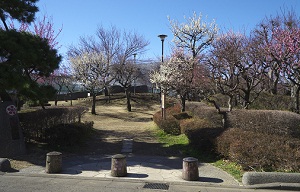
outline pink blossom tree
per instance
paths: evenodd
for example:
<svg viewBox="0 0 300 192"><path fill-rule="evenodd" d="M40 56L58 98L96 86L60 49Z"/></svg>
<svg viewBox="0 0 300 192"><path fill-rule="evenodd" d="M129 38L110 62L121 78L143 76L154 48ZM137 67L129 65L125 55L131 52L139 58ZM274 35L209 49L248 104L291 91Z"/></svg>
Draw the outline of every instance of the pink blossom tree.
<svg viewBox="0 0 300 192"><path fill-rule="evenodd" d="M62 27L57 30L59 31L55 31L54 23L52 17L50 17L45 14L41 17L43 18L39 18L32 23L32 28L31 25L25 22L21 22L17 27L13 19L10 20L9 27L10 29L14 29L18 31L22 31L29 32L42 38L43 38L47 39L48 43L52 49L53 48L59 49L60 47L58 40L58 37L62 31Z"/></svg>
<svg viewBox="0 0 300 192"><path fill-rule="evenodd" d="M300 27L292 27L286 28L276 28L273 32L274 39L266 48L268 51L270 57L275 60L277 64L281 74L289 83L291 87L291 96L294 102L293 110L299 114L299 103L300 81Z"/></svg>

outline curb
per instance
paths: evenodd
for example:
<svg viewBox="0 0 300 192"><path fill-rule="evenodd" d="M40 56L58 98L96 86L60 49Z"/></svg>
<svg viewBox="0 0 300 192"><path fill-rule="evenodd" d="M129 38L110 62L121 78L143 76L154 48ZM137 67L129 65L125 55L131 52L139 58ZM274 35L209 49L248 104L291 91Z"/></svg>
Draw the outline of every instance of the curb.
<svg viewBox="0 0 300 192"><path fill-rule="evenodd" d="M248 189L254 189L279 190L283 190L300 191L300 184L298 183L277 183L261 184L245 186L234 186L226 185L222 186L217 184L203 184L195 182L168 182L162 181L164 182L153 180L140 180L136 179L134 180L123 178L102 178L75 176L68 176L53 174L44 174L12 173L6 173L0 172L0 176L9 176L26 177L47 178L71 179L84 180L98 180L116 182L138 183L144 184L151 183L166 183L171 186L181 186L179 187L188 186L197 186L213 188L220 188L228 190L231 189L241 189L239 190Z"/></svg>
<svg viewBox="0 0 300 192"><path fill-rule="evenodd" d="M248 186L244 186L244 188L249 189L266 189L283 190L300 191L300 184L298 183L269 183L267 184L260 184Z"/></svg>
<svg viewBox="0 0 300 192"><path fill-rule="evenodd" d="M279 189L292 190L296 190L294 189L300 190L300 173L293 173L273 172L245 172L242 178L242 182L243 184L246 188L265 189Z"/></svg>

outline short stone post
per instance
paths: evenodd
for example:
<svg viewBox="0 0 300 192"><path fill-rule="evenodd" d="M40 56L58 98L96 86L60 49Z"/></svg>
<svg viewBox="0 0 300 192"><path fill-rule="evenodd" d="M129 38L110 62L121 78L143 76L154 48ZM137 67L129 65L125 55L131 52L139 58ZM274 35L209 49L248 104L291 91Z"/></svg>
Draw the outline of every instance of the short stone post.
<svg viewBox="0 0 300 192"><path fill-rule="evenodd" d="M182 177L184 180L191 181L195 181L199 180L199 176L198 163L198 159L192 157L188 157L183 159L183 168Z"/></svg>
<svg viewBox="0 0 300 192"><path fill-rule="evenodd" d="M58 173L62 171L62 153L54 151L55 152L51 152L47 153L46 162L46 173Z"/></svg>
<svg viewBox="0 0 300 192"><path fill-rule="evenodd" d="M112 156L111 167L111 176L116 177L123 177L127 175L127 169L126 156L121 154L117 154L117 155Z"/></svg>
<svg viewBox="0 0 300 192"><path fill-rule="evenodd" d="M0 158L0 172L7 172L11 169L11 165L9 160L6 158Z"/></svg>

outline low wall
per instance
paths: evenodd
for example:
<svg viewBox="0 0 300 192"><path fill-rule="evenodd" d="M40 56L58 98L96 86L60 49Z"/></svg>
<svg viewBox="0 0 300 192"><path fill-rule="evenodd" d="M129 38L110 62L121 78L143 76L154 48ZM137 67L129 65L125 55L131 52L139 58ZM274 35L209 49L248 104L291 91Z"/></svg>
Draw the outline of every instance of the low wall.
<svg viewBox="0 0 300 192"><path fill-rule="evenodd" d="M272 172L247 172L245 173L244 174L242 180L243 185L256 185L261 184L280 183L300 183L300 173L292 173Z"/></svg>

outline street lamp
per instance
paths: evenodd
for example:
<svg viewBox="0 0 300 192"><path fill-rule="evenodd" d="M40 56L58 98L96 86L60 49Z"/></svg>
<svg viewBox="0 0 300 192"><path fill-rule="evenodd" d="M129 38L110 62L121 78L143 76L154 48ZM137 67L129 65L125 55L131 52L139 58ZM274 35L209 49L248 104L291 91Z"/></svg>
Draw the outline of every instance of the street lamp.
<svg viewBox="0 0 300 192"><path fill-rule="evenodd" d="M164 119L165 121L166 117L165 102L165 91L163 87L161 87L161 101L162 115L162 119ZM164 62L163 58L164 58L163 54L164 48L164 39L168 36L166 35L162 34L157 36L161 39L162 45L162 56L161 60L162 64Z"/></svg>
<svg viewBox="0 0 300 192"><path fill-rule="evenodd" d="M136 80L135 76L133 80L134 82L134 96L136 93ZM134 65L137 65L136 64L136 57L137 53L133 53L134 59ZM135 66L135 67L136 67L137 66Z"/></svg>
<svg viewBox="0 0 300 192"><path fill-rule="evenodd" d="M163 55L164 47L164 39L168 36L166 35L162 34L157 36L161 39L162 45L162 56L161 61L163 64L164 61L163 60L164 56L163 58L164 53Z"/></svg>

